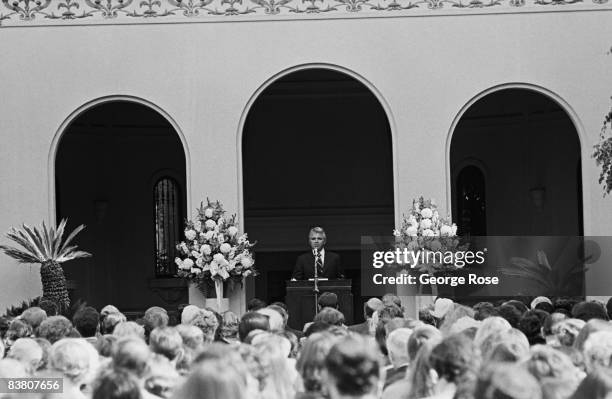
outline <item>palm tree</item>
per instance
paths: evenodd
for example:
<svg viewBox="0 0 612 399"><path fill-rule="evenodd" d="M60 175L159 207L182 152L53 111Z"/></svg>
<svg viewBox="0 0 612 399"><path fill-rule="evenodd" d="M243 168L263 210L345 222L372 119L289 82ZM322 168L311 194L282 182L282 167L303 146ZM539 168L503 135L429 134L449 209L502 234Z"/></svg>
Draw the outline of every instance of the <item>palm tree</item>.
<svg viewBox="0 0 612 399"><path fill-rule="evenodd" d="M65 277L61 264L67 261L91 256L90 252L78 251L76 245L69 245L75 236L86 227L82 224L72 231L64 241L63 239L64 231L67 220L63 219L57 228L47 227L43 221L41 228L31 227L23 224L21 229L12 228L6 235L11 240L20 245L23 249L8 246L0 245L0 249L7 255L15 259L20 263L37 263L41 265L40 269L43 292L43 298L55 301L62 311L67 310L70 305Z"/></svg>

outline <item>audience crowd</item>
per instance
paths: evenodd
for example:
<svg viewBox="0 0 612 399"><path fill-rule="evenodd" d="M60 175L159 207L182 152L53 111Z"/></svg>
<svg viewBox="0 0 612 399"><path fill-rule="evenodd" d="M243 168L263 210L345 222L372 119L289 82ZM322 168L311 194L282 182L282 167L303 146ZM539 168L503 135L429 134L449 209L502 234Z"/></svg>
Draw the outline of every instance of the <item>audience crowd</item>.
<svg viewBox="0 0 612 399"><path fill-rule="evenodd" d="M91 307L80 307L70 319L57 314L54 304L29 308L16 318L0 317L0 378L63 378L62 393L0 393L0 398L131 399L175 398L180 399L585 399L612 399L612 301L606 305L593 301L538 297L528 303L517 300L481 303L468 307L446 298L438 298L432 308L420 310L418 320L406 317L399 297L390 294L368 300L364 305L365 322L347 326L334 294L321 295L317 316L301 330L288 327L289 314L284 303L268 304L256 299L249 302L247 312L240 317L229 311L220 314L211 309L188 305L182 311L177 325L171 325L168 313L161 307L150 307L139 320L130 321L115 306L107 305L99 311Z"/></svg>

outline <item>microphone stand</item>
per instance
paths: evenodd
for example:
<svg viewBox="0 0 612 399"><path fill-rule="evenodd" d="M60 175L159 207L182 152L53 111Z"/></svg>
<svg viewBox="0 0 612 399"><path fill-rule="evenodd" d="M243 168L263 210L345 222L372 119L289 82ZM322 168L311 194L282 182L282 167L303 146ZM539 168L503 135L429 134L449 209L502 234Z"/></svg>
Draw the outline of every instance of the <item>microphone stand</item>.
<svg viewBox="0 0 612 399"><path fill-rule="evenodd" d="M315 253L314 274L314 287L313 292L314 290L315 310L315 315L319 314L318 313L318 297L319 293L318 282L318 276L317 259L318 255L319 257L319 253L318 249L315 249Z"/></svg>

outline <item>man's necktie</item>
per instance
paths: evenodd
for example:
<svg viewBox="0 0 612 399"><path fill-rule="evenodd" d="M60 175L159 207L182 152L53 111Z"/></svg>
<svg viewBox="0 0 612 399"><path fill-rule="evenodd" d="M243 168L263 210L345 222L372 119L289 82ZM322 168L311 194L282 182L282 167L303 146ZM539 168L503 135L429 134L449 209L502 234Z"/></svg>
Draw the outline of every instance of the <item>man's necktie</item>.
<svg viewBox="0 0 612 399"><path fill-rule="evenodd" d="M323 272L323 264L320 251L316 254L315 267L316 267L318 276L320 276Z"/></svg>

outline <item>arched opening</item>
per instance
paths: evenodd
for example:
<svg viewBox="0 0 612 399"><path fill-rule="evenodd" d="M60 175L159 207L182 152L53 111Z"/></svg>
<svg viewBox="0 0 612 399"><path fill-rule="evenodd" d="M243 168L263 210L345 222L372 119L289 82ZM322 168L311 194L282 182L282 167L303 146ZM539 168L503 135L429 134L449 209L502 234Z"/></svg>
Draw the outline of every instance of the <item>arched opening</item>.
<svg viewBox="0 0 612 399"><path fill-rule="evenodd" d="M462 116L453 133L450 150L453 214L460 220L465 209L465 173L470 173L470 185L480 179L474 170L461 170L469 159L477 159L486 169L487 175L483 217L486 221L483 228L479 228L477 219L472 219L469 228L484 231L490 236L576 236L582 234L582 195L580 162L581 152L578 133L569 115L559 104L549 97L534 90L518 88L497 90L477 100Z"/></svg>
<svg viewBox="0 0 612 399"><path fill-rule="evenodd" d="M92 258L71 262L66 265L67 278L76 282L75 297L83 299L97 308L111 303L126 311L140 311L153 305L168 306L150 287L150 279L173 275L174 245L180 238L186 205L186 170L185 153L179 136L168 120L152 108L136 102L116 100L95 105L78 115L64 131L59 142L55 160L56 206L57 220L68 217L71 227L82 223L88 226L79 237L79 245L93 254Z"/></svg>
<svg viewBox="0 0 612 399"><path fill-rule="evenodd" d="M327 248L340 254L347 278L353 279L354 309L361 309L360 282L360 247L361 235L389 235L394 225L393 160L391 128L385 110L370 89L353 77L335 70L320 68L311 68L296 71L285 75L266 87L253 103L245 120L242 142L245 230L260 241L257 247L257 263L262 275L256 281L254 296L270 301L285 300L285 280L289 279L298 255L309 250L307 236L310 227L321 226L327 231ZM354 313L357 321L363 317L358 310Z"/></svg>

